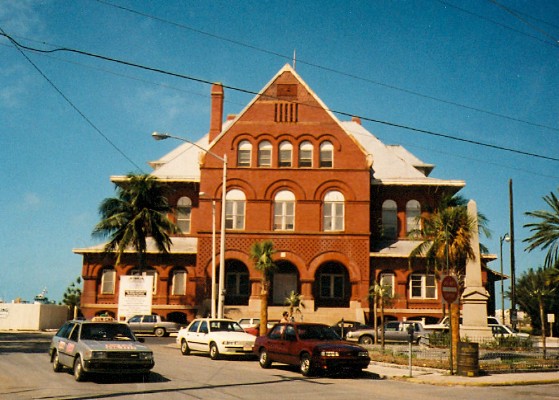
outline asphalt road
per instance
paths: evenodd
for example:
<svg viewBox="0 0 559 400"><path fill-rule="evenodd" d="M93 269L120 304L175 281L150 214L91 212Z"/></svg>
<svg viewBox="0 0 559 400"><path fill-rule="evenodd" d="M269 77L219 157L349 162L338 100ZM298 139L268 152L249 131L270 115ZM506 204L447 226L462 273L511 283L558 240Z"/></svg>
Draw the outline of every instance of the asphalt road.
<svg viewBox="0 0 559 400"><path fill-rule="evenodd" d="M275 364L271 369L261 369L255 359L232 359L213 361L204 355L182 356L173 338L146 337L146 343L154 350L156 365L148 380L144 381L137 378L118 375L93 378L85 382L76 382L70 372L54 373L47 354L50 335L29 333L0 333L0 398L5 399L160 399L168 400L181 399L317 399L396 399L411 398L415 400L438 399L449 399L456 400L478 398L503 399L511 400L535 398L542 399L559 399L559 385L500 387L444 387L391 380L381 380L375 373L365 372L356 377L334 376L307 378L301 376L295 368Z"/></svg>

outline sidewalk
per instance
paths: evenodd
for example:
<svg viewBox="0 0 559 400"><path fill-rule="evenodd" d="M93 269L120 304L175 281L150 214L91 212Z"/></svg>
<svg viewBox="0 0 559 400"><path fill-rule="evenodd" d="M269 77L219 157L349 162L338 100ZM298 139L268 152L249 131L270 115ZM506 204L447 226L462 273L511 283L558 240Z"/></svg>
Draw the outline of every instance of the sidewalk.
<svg viewBox="0 0 559 400"><path fill-rule="evenodd" d="M409 376L409 367L392 364L380 363L372 361L366 371L378 375L380 379L400 380L409 382L445 386L498 386L527 385L559 383L559 372L540 372L518 373L496 374L473 377L450 375L449 370L444 370L416 367L412 367L412 377Z"/></svg>

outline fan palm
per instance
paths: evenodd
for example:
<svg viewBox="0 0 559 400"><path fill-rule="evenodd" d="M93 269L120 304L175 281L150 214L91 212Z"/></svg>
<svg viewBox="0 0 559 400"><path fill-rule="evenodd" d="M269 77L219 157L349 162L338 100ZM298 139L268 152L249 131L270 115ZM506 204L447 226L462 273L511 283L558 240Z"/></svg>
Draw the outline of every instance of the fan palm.
<svg viewBox="0 0 559 400"><path fill-rule="evenodd" d="M289 295L285 298L285 302L284 302L289 308L289 317L294 319L293 314L296 313L300 314L302 320L302 313L301 308L305 308L305 306L302 300L303 300L303 296L300 294L292 290Z"/></svg>
<svg viewBox="0 0 559 400"><path fill-rule="evenodd" d="M523 240L529 244L525 250L530 251L540 248L543 250L548 250L544 261L544 268L559 268L559 200L555 194L552 192L543 198L551 210L539 210L525 213L527 216L538 219L540 221L525 224L524 227L529 228L533 235Z"/></svg>
<svg viewBox="0 0 559 400"><path fill-rule="evenodd" d="M271 280L272 275L276 268L276 264L273 262L272 257L275 252L272 241L264 241L262 242L255 242L250 249L250 256L254 263L254 268L262 273L261 284L261 292L260 296L261 300L260 325L260 335L265 335L267 332L268 310L268 297Z"/></svg>
<svg viewBox="0 0 559 400"><path fill-rule="evenodd" d="M178 228L168 217L168 213L173 210L168 204L166 188L152 176L145 174L129 174L127 182L116 188L117 197L104 199L99 208L101 220L94 228L92 235L96 237L108 238L109 240L105 246L105 252L117 252L116 264L120 263L122 255L127 249L132 248L137 252L139 259L139 267L143 270L147 248L147 238L151 237L160 251L167 253L172 243L170 234L179 232Z"/></svg>

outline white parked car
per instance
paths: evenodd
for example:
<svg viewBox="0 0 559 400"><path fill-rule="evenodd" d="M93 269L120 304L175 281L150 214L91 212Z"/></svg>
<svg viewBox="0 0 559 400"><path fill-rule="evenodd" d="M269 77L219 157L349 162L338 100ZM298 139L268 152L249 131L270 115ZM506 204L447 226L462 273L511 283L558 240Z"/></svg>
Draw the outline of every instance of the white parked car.
<svg viewBox="0 0 559 400"><path fill-rule="evenodd" d="M192 351L196 351L209 353L211 359L218 359L223 355L251 355L256 337L245 332L238 322L228 319L200 318L192 321L187 327L180 330L177 335L177 342L180 346L181 353L186 356Z"/></svg>

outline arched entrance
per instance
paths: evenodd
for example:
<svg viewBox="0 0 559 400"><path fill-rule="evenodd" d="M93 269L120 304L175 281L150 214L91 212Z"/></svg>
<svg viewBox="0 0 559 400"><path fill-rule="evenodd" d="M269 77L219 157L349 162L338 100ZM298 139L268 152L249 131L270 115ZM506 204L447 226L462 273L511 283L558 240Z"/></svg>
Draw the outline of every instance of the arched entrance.
<svg viewBox="0 0 559 400"><path fill-rule="evenodd" d="M249 273L248 269L244 263L238 260L226 260L225 281L225 305L248 305L250 294L250 288Z"/></svg>
<svg viewBox="0 0 559 400"><path fill-rule="evenodd" d="M291 262L282 260L277 262L276 261L277 269L273 275L271 285L271 305L283 306L285 304L285 300L293 290L296 293L300 293L300 282L298 269Z"/></svg>
<svg viewBox="0 0 559 400"><path fill-rule="evenodd" d="M349 278L349 274L345 266L338 262L326 262L319 267L316 273L315 283L313 287L313 295L315 299L315 305L318 307L349 307L351 292L351 286Z"/></svg>

